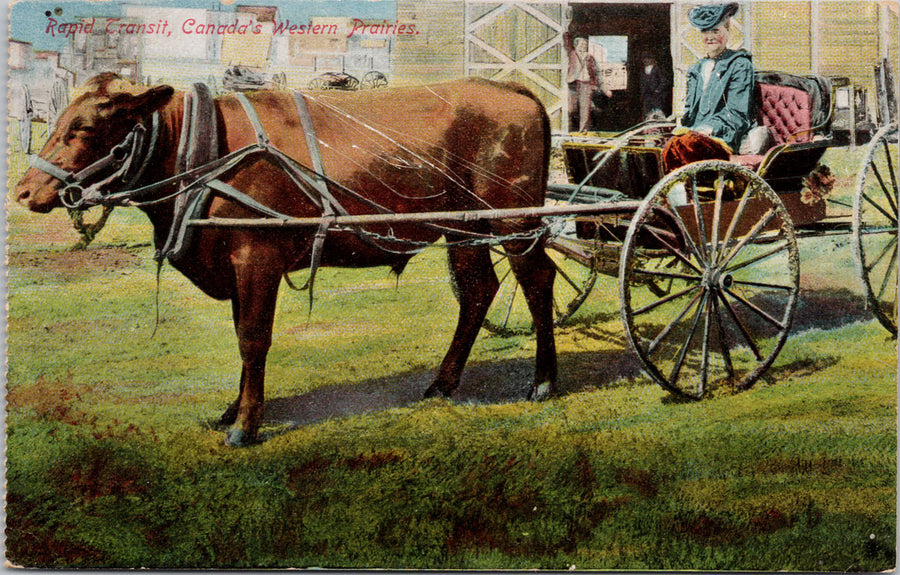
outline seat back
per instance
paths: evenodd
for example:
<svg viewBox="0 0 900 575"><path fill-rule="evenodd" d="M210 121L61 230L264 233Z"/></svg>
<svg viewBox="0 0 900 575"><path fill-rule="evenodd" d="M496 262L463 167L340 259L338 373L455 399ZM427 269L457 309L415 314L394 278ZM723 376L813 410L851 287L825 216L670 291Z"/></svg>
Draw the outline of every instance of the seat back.
<svg viewBox="0 0 900 575"><path fill-rule="evenodd" d="M760 125L766 125L777 144L783 144L788 142L797 143L804 143L812 140L813 117L810 94L803 90L790 86L760 83L756 85L758 90L757 99L758 121Z"/></svg>

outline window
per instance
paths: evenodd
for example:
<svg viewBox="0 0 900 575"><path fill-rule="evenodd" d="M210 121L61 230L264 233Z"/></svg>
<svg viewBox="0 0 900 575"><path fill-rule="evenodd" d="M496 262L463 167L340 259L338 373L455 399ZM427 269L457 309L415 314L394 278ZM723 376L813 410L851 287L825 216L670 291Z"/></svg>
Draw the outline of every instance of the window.
<svg viewBox="0 0 900 575"><path fill-rule="evenodd" d="M628 36L589 36L589 50L596 62L603 86L611 90L626 90L628 85L627 69L626 65L628 60Z"/></svg>

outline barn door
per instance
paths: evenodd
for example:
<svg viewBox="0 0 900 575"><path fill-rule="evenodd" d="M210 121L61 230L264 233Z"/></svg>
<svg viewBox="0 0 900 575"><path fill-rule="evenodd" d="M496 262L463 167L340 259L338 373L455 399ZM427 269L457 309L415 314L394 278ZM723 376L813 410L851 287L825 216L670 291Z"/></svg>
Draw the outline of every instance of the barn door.
<svg viewBox="0 0 900 575"><path fill-rule="evenodd" d="M554 130L566 129L565 120L568 114L567 89L565 83L563 37L567 0L541 0L494 2L465 0L465 71L467 75L499 80L512 80L525 85L543 102L551 118Z"/></svg>
<svg viewBox="0 0 900 575"><path fill-rule="evenodd" d="M673 61L673 111L680 116L683 112L687 72L690 67L705 56L705 50L703 46L701 34L689 24L688 15L691 9L706 2L694 2L686 3L674 2L671 7L671 50ZM752 21L750 1L739 2L740 8L733 20L728 48L751 50L751 25Z"/></svg>

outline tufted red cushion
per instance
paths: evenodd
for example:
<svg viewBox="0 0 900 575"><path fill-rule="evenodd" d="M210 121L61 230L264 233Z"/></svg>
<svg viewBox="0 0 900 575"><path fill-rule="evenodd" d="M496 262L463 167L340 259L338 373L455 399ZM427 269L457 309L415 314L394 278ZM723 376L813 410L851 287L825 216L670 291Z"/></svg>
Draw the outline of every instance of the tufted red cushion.
<svg viewBox="0 0 900 575"><path fill-rule="evenodd" d="M787 142L795 134L799 134L791 141L799 143L811 141L812 115L810 101L810 95L805 91L792 87L767 84L759 84L759 120L770 128L772 135L779 144Z"/></svg>

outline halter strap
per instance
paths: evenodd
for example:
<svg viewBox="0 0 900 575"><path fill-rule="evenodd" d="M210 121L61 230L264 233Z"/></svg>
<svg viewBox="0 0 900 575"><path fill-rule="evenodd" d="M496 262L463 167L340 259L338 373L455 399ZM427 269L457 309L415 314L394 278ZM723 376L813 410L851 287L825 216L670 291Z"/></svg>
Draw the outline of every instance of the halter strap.
<svg viewBox="0 0 900 575"><path fill-rule="evenodd" d="M75 174L64 169L46 160L38 154L35 154L30 156L29 162L31 167L33 167L42 171L65 183L71 183L75 182Z"/></svg>
<svg viewBox="0 0 900 575"><path fill-rule="evenodd" d="M99 188L117 179L121 180L125 187L130 187L135 184L143 173L155 149L159 127L158 113L154 112L152 119L151 137L148 145L145 138L147 129L142 121L135 126L120 143L116 145L104 156L77 172L73 172L52 163L39 155L30 156L29 165L61 181L65 186L59 193L62 203L69 208L80 208L88 199L92 203L102 203L104 197ZM85 182L99 174L101 178L86 187ZM102 173L111 169L108 174Z"/></svg>

